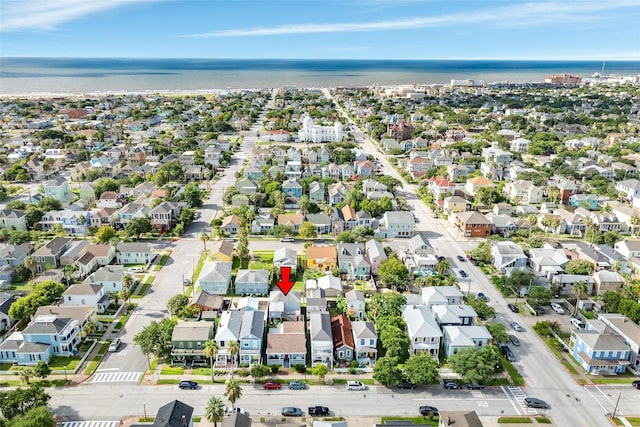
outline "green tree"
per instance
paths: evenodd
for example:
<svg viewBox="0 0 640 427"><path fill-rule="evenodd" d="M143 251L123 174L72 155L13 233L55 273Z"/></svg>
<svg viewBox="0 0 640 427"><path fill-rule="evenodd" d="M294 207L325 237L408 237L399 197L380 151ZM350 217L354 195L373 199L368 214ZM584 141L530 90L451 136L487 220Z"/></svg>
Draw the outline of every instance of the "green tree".
<svg viewBox="0 0 640 427"><path fill-rule="evenodd" d="M195 208L196 207L201 207L203 203L202 197L202 193L198 187L197 183L190 183L185 186L183 191L180 194L180 199L185 202L191 207Z"/></svg>
<svg viewBox="0 0 640 427"><path fill-rule="evenodd" d="M406 302L407 301L405 296L397 293L378 293L371 297L367 305L367 311L369 319L377 323L377 319L380 317L400 317L402 314L402 309Z"/></svg>
<svg viewBox="0 0 640 427"><path fill-rule="evenodd" d="M450 268L450 264L448 260L444 258L439 261L438 262L436 266L436 272L442 276L444 276L448 273Z"/></svg>
<svg viewBox="0 0 640 427"><path fill-rule="evenodd" d="M339 314L347 314L348 309L348 305L346 299L343 295L339 295L336 299L336 308Z"/></svg>
<svg viewBox="0 0 640 427"><path fill-rule="evenodd" d="M224 403L219 397L213 396L208 400L207 405L205 411L205 416L208 422L213 422L215 427L217 427L217 422L222 422L224 418Z"/></svg>
<svg viewBox="0 0 640 427"><path fill-rule="evenodd" d="M483 206L491 206L499 202L503 199L502 196L495 187L483 187L478 189L476 197L477 204Z"/></svg>
<svg viewBox="0 0 640 427"><path fill-rule="evenodd" d="M480 243L477 248L473 250L469 253L472 259L481 264L491 264L493 260L491 253L491 246L489 242L485 240Z"/></svg>
<svg viewBox="0 0 640 427"><path fill-rule="evenodd" d="M398 360L394 357L385 356L378 359L373 370L373 378L377 381L386 386L397 386L402 380L403 374L398 366Z"/></svg>
<svg viewBox="0 0 640 427"><path fill-rule="evenodd" d="M579 275L591 275L594 270L594 266L591 262L584 260L576 259L569 261L565 267L566 274Z"/></svg>
<svg viewBox="0 0 640 427"><path fill-rule="evenodd" d="M76 264L68 264L63 267L63 273L67 281L67 286L70 286L70 279L72 278L73 274L79 270L79 266Z"/></svg>
<svg viewBox="0 0 640 427"><path fill-rule="evenodd" d="M108 225L103 225L105 226L100 226L94 235L100 243L107 243L111 241L116 235L116 231L113 227Z"/></svg>
<svg viewBox="0 0 640 427"><path fill-rule="evenodd" d="M455 354L449 357L448 361L452 369L457 373L461 375L464 381L483 384L492 378L500 361L500 357L498 349L494 346L490 345L479 350L475 348L468 348L460 350Z"/></svg>
<svg viewBox="0 0 640 427"><path fill-rule="evenodd" d="M313 223L306 221L305 220L300 227L300 229L299 233L301 237L306 238L315 238L317 235L316 227Z"/></svg>
<svg viewBox="0 0 640 427"><path fill-rule="evenodd" d="M391 257L381 263L378 270L380 282L386 287L397 290L407 290L408 273L408 269L401 261L394 257Z"/></svg>
<svg viewBox="0 0 640 427"><path fill-rule="evenodd" d="M576 297L578 301L584 298L588 293L588 287L585 281L578 281L573 284L572 290ZM578 307L577 301L575 305L574 315L577 313ZM607 308L610 308L608 303L607 303L605 298L605 303L607 304ZM604 297L606 297L607 292L606 291ZM612 310L613 312L618 311L616 310Z"/></svg>
<svg viewBox="0 0 640 427"><path fill-rule="evenodd" d="M251 368L251 375L257 382L261 382L268 376L271 371L270 367L266 365L258 364L254 364Z"/></svg>
<svg viewBox="0 0 640 427"><path fill-rule="evenodd" d="M200 234L200 239L203 243L203 251L205 252L207 251L207 247L206 246L207 242L210 238L208 233L203 232L203 233Z"/></svg>
<svg viewBox="0 0 640 427"><path fill-rule="evenodd" d="M315 367L312 370L314 375L319 376L317 377L321 380L325 380L324 379L328 372L328 368L326 364L322 363L317 363Z"/></svg>
<svg viewBox="0 0 640 427"><path fill-rule="evenodd" d="M474 296L468 296L467 300L467 304L475 310L481 320L494 318L496 313L494 307L490 306L483 300Z"/></svg>
<svg viewBox="0 0 640 427"><path fill-rule="evenodd" d="M224 395L228 399L231 404L233 409L235 409L235 404L242 396L242 389L240 383L236 380L232 379L227 381L225 390Z"/></svg>
<svg viewBox="0 0 640 427"><path fill-rule="evenodd" d="M51 397L47 394L41 386L37 384L32 384L26 388L17 388L13 390L0 391L0 410L6 419L11 420L18 416L23 416L33 409L46 406Z"/></svg>
<svg viewBox="0 0 640 427"><path fill-rule="evenodd" d="M125 232L128 237L135 237L140 238L142 234L151 232L152 228L151 225L151 221L149 217L145 216L131 219L125 228Z"/></svg>
<svg viewBox="0 0 640 427"><path fill-rule="evenodd" d="M237 357L239 353L240 349L240 347L239 342L235 340L232 340L228 342L227 347L228 354L232 357L232 359L234 366L237 366Z"/></svg>
<svg viewBox="0 0 640 427"><path fill-rule="evenodd" d="M248 240L247 233L245 228L241 228L239 234L239 238L238 243L235 249L236 255L240 260L240 265L242 266L245 260L249 258L249 245Z"/></svg>
<svg viewBox="0 0 640 427"><path fill-rule="evenodd" d="M37 364L33 369L33 374L37 377L43 379L50 375L51 373L51 369L48 364L47 362L41 360Z"/></svg>
<svg viewBox="0 0 640 427"><path fill-rule="evenodd" d="M533 286L529 288L528 297L531 302L533 306L542 305L548 305L552 297L552 291L542 286Z"/></svg>
<svg viewBox="0 0 640 427"><path fill-rule="evenodd" d="M403 373L405 378L413 384L426 384L435 383L438 378L438 364L434 357L429 354L421 354L417 355L411 355L405 363Z"/></svg>
<svg viewBox="0 0 640 427"><path fill-rule="evenodd" d="M46 406L39 406L29 410L23 415L14 417L11 421L11 427L23 427L46 426L54 426L54 418L53 416Z"/></svg>
<svg viewBox="0 0 640 427"><path fill-rule="evenodd" d="M506 328L504 324L497 322L486 322L485 326L491 335L495 344L498 344L502 342L508 342L509 338L509 334L506 332Z"/></svg>
<svg viewBox="0 0 640 427"><path fill-rule="evenodd" d="M209 358L211 368L212 382L214 381L214 359L217 355L219 350L219 345L214 339L210 339L205 342L204 353L205 357Z"/></svg>
<svg viewBox="0 0 640 427"><path fill-rule="evenodd" d="M176 315L182 310L189 304L189 298L182 294L176 294L169 299L167 303L167 308L172 315Z"/></svg>
<svg viewBox="0 0 640 427"><path fill-rule="evenodd" d="M516 269L511 272L509 276L505 278L504 283L506 289L508 289L515 294L517 294L524 288L528 288L531 284L533 280L533 275L527 271L522 269Z"/></svg>

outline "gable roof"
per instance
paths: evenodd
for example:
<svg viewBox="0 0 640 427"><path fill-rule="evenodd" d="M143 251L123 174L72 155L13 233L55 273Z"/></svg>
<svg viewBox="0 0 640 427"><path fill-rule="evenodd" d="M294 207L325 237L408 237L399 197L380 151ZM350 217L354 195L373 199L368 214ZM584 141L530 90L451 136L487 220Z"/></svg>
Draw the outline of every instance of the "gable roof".
<svg viewBox="0 0 640 427"><path fill-rule="evenodd" d="M355 348L352 332L350 319L346 315L342 314L331 319L331 329L333 338L334 346L337 349L341 347L347 346L353 349Z"/></svg>
<svg viewBox="0 0 640 427"><path fill-rule="evenodd" d="M152 427L181 427L188 426L191 420L193 412L193 408L190 406L178 400L175 400L159 408Z"/></svg>

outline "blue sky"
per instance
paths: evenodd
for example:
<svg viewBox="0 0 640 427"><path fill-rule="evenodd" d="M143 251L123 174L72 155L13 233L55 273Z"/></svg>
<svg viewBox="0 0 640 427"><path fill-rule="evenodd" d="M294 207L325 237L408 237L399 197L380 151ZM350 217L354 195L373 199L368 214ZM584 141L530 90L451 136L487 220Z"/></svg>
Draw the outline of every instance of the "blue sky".
<svg viewBox="0 0 640 427"><path fill-rule="evenodd" d="M0 5L0 55L6 57L212 58L429 59L495 59L640 60L640 0L579 0L524 1L502 0L492 1L470 0L354 0L336 1L290 0L269 1L229 0L1 0Z"/></svg>

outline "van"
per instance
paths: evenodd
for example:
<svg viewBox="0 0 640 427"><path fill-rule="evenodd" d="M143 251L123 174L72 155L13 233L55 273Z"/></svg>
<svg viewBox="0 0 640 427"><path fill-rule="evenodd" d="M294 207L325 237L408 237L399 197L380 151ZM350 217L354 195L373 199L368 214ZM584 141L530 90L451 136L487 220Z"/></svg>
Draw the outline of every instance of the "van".
<svg viewBox="0 0 640 427"><path fill-rule="evenodd" d="M366 386L362 383L358 381L347 381L346 385L346 389L349 390L366 390Z"/></svg>
<svg viewBox="0 0 640 427"><path fill-rule="evenodd" d="M583 322L579 319L574 317L574 318L571 319L571 324L575 327L579 329L585 328Z"/></svg>

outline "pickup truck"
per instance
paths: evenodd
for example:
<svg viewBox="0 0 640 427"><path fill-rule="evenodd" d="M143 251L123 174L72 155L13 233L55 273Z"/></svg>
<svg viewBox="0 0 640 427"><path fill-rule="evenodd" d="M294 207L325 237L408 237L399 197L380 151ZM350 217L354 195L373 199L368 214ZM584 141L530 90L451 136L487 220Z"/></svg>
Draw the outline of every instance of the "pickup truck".
<svg viewBox="0 0 640 427"><path fill-rule="evenodd" d="M328 408L323 406L316 406L312 407L308 407L308 415L311 416L327 416L331 413L330 412Z"/></svg>

